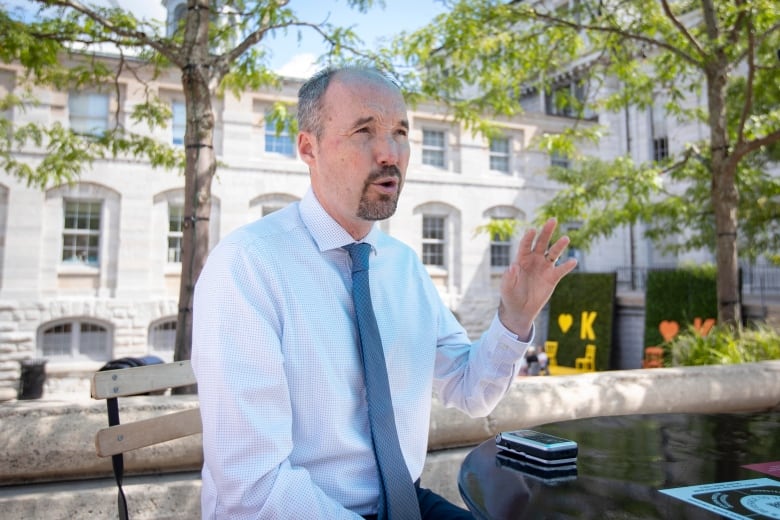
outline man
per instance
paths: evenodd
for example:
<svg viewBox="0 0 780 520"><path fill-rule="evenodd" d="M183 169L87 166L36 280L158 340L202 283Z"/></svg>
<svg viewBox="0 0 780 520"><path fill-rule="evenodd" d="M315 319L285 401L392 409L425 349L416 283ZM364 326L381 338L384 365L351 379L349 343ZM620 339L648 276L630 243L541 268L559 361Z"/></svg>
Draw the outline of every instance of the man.
<svg viewBox="0 0 780 520"><path fill-rule="evenodd" d="M385 516L385 488L380 484L365 385L377 375L364 372L352 293L351 256L343 247L358 242L370 244L370 290L386 364L397 440L411 482L419 480L426 454L432 390L449 406L455 406L475 417L490 413L516 376L516 366L531 341L533 321L560 279L575 267L576 261L555 265L569 240L563 237L547 249L555 223L550 220L538 234L529 230L520 241L520 252L502 280L500 308L488 331L473 345L439 296L414 250L381 232L373 223L393 215L404 182L410 153L406 107L399 89L375 69L345 68L319 72L299 89L297 152L310 169L311 189L300 201L229 234L212 252L196 286L192 362L198 380L203 426L203 518L340 519ZM468 514L416 485L423 518L456 518Z"/></svg>

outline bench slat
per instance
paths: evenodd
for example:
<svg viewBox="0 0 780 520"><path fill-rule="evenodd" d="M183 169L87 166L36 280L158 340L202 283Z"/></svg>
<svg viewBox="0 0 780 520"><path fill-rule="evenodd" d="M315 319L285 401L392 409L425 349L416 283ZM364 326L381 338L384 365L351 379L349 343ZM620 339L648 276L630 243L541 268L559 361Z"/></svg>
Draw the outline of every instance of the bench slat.
<svg viewBox="0 0 780 520"><path fill-rule="evenodd" d="M141 394L194 384L197 383L189 360L177 362L120 369L97 372L93 375L91 385L91 396L95 399L103 399Z"/></svg>
<svg viewBox="0 0 780 520"><path fill-rule="evenodd" d="M202 432L202 427L199 407L187 410L148 419L114 426L102 429L96 434L95 443L98 456L105 457L195 434Z"/></svg>

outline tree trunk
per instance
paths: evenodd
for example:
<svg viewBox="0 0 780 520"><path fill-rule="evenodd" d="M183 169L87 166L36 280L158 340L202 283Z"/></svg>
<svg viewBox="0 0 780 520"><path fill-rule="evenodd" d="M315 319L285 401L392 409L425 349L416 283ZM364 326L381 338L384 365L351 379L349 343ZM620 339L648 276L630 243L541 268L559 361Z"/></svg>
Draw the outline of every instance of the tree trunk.
<svg viewBox="0 0 780 520"><path fill-rule="evenodd" d="M209 223L211 208L211 183L216 170L216 157L213 145L214 117L210 88L212 71L209 62L208 24L209 20L208 0L190 0L185 32L186 59L182 67L182 82L185 99L187 119L185 138L185 192L182 246L182 267L174 360L190 359L192 344L192 312L194 288L209 252ZM176 393L193 393L195 388L185 387Z"/></svg>
<svg viewBox="0 0 780 520"><path fill-rule="evenodd" d="M714 60L707 69L707 90L710 128L711 168L712 181L711 190L711 197L715 219L717 280L718 323L737 325L741 323L741 310L737 238L738 221L737 216L739 197L736 181L736 166L728 160L729 146L726 122L726 86L728 74L728 66L726 61Z"/></svg>

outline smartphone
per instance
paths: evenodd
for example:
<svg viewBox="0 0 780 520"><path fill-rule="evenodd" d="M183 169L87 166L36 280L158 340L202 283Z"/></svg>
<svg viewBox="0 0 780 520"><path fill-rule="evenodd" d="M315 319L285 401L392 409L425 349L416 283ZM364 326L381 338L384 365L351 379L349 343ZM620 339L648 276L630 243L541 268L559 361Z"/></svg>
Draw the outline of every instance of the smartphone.
<svg viewBox="0 0 780 520"><path fill-rule="evenodd" d="M496 456L496 464L500 467L509 469L520 473L524 476L541 482L548 485L553 485L577 479L578 472L576 463L568 463L555 465L545 464L538 464L532 461L508 451L499 450Z"/></svg>
<svg viewBox="0 0 780 520"><path fill-rule="evenodd" d="M578 451L578 446L576 442L549 434L532 430L517 430L496 434L496 445L499 451L510 452L540 464L551 465L570 464L576 462Z"/></svg>

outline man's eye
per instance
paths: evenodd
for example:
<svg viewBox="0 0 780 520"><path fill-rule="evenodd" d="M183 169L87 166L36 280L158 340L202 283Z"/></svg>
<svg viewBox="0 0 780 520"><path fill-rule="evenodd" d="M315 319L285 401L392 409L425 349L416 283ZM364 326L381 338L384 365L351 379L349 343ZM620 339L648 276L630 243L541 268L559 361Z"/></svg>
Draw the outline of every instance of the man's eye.
<svg viewBox="0 0 780 520"><path fill-rule="evenodd" d="M356 133L369 133L370 131L368 127L361 127L356 130Z"/></svg>

